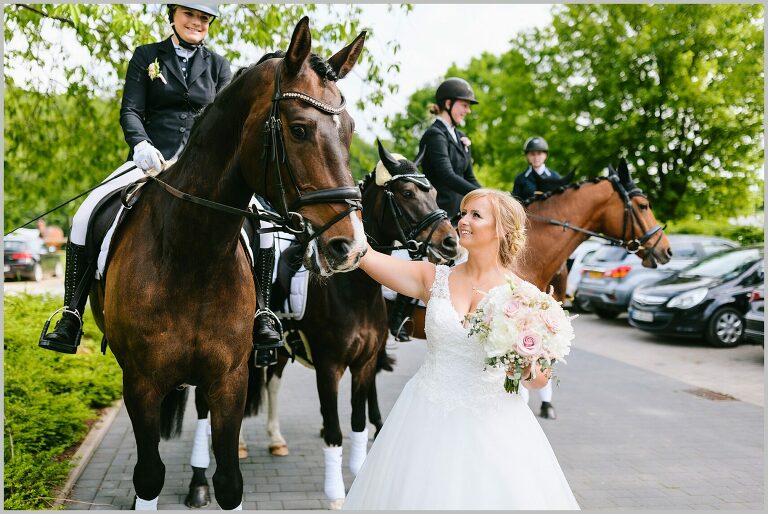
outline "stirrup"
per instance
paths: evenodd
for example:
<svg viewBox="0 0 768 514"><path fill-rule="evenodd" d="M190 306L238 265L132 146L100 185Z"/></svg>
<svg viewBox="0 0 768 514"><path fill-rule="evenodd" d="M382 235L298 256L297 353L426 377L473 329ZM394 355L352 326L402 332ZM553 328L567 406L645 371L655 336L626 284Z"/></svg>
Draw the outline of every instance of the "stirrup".
<svg viewBox="0 0 768 514"><path fill-rule="evenodd" d="M72 314L77 317L80 325L79 332L82 332L83 326L83 320L80 314L75 310L69 309L68 305L58 309L51 314L44 324L40 337L40 341L44 340L48 333L48 329L51 322L54 316L60 312L68 313Z"/></svg>
<svg viewBox="0 0 768 514"><path fill-rule="evenodd" d="M280 320L274 312L268 308L264 309L258 308L254 316L254 321L260 316L266 316L274 320L277 326L277 330L281 335L283 331L282 325Z"/></svg>

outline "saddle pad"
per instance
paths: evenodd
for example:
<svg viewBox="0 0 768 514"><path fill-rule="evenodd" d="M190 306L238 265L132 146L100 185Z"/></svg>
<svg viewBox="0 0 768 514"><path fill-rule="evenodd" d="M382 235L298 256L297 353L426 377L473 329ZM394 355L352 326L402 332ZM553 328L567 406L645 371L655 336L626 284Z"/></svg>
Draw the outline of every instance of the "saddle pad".
<svg viewBox="0 0 768 514"><path fill-rule="evenodd" d="M292 360L297 361L306 367L314 370L313 358L308 340L304 332L299 329L289 329L284 332L284 348Z"/></svg>
<svg viewBox="0 0 768 514"><path fill-rule="evenodd" d="M302 265L291 280L290 291L288 297L285 301L281 312L277 312L276 315L281 318L297 320L301 320L305 314L309 277L309 273Z"/></svg>
<svg viewBox="0 0 768 514"><path fill-rule="evenodd" d="M123 214L125 207L121 205L114 220L102 241L97 261L97 267L95 277L98 280L105 276L105 269L113 235L120 222L123 218Z"/></svg>

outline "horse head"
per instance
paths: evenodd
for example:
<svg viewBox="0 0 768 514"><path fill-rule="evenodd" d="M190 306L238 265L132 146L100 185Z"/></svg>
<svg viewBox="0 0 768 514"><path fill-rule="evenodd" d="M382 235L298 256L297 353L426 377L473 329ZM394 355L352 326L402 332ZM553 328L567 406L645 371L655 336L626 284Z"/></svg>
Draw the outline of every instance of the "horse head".
<svg viewBox="0 0 768 514"><path fill-rule="evenodd" d="M360 193L354 182L349 165L349 153L354 123L345 106L345 100L335 83L349 74L363 48L366 32L361 32L351 43L327 60L310 52L312 42L307 16L296 25L287 51L269 54L247 72L244 89L253 91L252 100L240 143L242 175L248 185L268 199L286 221L286 228L294 232L305 248L303 262L308 270L326 276L355 269L367 247L360 215Z"/></svg>
<svg viewBox="0 0 768 514"><path fill-rule="evenodd" d="M626 160L622 157L617 171L609 164L609 178L622 201L621 208L624 215L612 217L607 223L606 232L621 234L619 237L625 242L625 247L631 252L636 252L642 259L643 266L653 268L660 264L668 263L672 254L671 246L664 232L663 228L656 219L647 196L642 191L633 181Z"/></svg>
<svg viewBox="0 0 768 514"><path fill-rule="evenodd" d="M426 177L418 170L416 163L420 161L423 154L411 161L398 154L392 154L377 140L380 160L363 185L364 222L369 233L379 244L389 244L394 241L398 241L407 248L412 258L426 256L433 263L443 263L458 257L458 237L444 210L438 208L436 197L436 191Z"/></svg>

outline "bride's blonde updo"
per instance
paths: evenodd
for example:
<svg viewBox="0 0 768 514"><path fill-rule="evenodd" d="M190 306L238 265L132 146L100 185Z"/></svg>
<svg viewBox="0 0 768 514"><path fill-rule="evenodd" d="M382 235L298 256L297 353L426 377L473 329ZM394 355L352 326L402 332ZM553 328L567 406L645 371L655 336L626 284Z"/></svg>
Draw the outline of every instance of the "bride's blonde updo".
<svg viewBox="0 0 768 514"><path fill-rule="evenodd" d="M470 192L462 199L460 208L463 212L465 204L469 201L483 197L487 197L491 205L496 222L496 232L499 238L499 260L503 267L508 268L512 266L517 255L521 253L525 245L526 237L526 213L522 205L507 192L485 188L480 188Z"/></svg>

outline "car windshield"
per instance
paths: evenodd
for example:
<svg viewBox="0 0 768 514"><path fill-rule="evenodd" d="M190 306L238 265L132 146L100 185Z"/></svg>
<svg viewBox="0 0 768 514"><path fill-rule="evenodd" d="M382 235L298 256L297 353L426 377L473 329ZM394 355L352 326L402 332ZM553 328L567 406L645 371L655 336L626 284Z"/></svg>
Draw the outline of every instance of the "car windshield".
<svg viewBox="0 0 768 514"><path fill-rule="evenodd" d="M739 275L756 261L762 258L760 250L754 249L742 249L734 251L727 251L712 255L688 267L681 271L680 276L685 277L698 277L721 278L727 280Z"/></svg>
<svg viewBox="0 0 768 514"><path fill-rule="evenodd" d="M4 240L4 247L5 251L18 251L27 249L27 246L25 242L16 240Z"/></svg>
<svg viewBox="0 0 768 514"><path fill-rule="evenodd" d="M589 260L589 262L600 262L619 261L624 259L629 254L624 248L615 246L609 246L607 245L596 250Z"/></svg>

